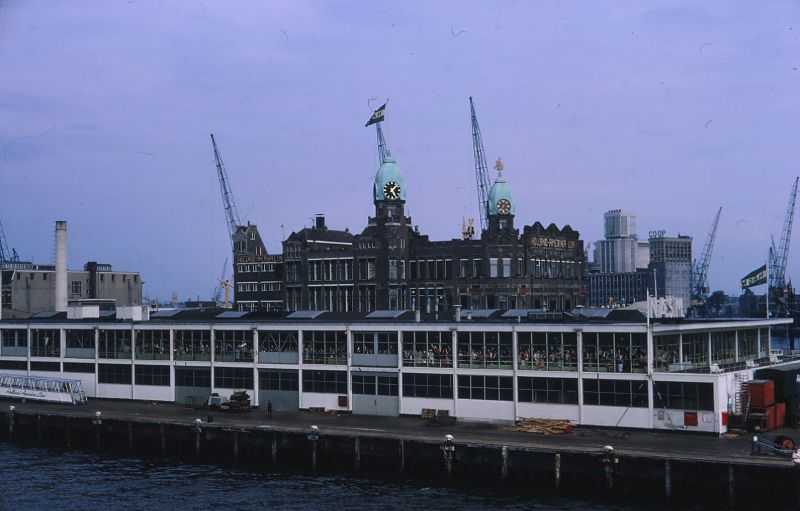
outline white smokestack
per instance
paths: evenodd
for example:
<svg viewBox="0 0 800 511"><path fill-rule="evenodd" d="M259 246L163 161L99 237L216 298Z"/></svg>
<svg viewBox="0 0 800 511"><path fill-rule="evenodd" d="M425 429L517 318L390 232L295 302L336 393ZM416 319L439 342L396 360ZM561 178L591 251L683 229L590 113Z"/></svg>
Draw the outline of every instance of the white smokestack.
<svg viewBox="0 0 800 511"><path fill-rule="evenodd" d="M67 221L56 221L55 231L56 241L56 260L55 267L56 271L55 280L55 311L67 311Z"/></svg>

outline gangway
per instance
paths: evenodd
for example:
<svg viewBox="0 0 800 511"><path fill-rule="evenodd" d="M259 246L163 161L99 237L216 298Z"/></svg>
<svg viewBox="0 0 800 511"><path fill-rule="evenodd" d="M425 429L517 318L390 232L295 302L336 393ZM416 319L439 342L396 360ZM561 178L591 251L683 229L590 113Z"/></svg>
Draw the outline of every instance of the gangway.
<svg viewBox="0 0 800 511"><path fill-rule="evenodd" d="M87 400L81 381L69 379L7 374L0 374L0 397L6 397L51 402L78 404L85 404Z"/></svg>

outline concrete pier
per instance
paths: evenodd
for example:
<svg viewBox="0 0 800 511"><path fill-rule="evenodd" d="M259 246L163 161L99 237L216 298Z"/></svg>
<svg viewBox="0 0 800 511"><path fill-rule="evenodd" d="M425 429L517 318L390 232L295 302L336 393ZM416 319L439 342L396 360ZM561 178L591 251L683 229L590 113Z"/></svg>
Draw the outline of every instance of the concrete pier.
<svg viewBox="0 0 800 511"><path fill-rule="evenodd" d="M542 436L506 431L504 427L462 425L432 426L417 418L383 418L302 413L286 414L278 412L268 419L261 414L219 414L211 424L197 418L197 412L172 405L94 401L91 407L23 403L0 415L0 441L115 451L136 455L196 459L216 463L264 466L269 459L272 467L331 473L389 474L443 484L506 482L513 487L552 491L567 495L578 491L624 495L639 491L652 495L661 493L678 502L689 490L739 505L751 495L784 495L795 505L798 501L794 493L800 489L800 469L788 459L769 455L750 455L749 438L720 440L712 436L686 435L628 431L581 430L579 434Z"/></svg>

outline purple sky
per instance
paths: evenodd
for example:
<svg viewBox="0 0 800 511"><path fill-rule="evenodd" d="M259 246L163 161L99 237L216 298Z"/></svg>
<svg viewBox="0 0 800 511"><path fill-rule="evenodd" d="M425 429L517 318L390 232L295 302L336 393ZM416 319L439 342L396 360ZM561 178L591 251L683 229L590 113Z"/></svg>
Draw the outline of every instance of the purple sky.
<svg viewBox="0 0 800 511"><path fill-rule="evenodd" d="M149 297L209 297L230 250L208 133L217 136L241 215L258 225L271 253L279 250L282 223L288 233L303 226L314 213L326 213L329 226L360 231L372 211L371 188L376 165L374 130L363 127L373 108L390 97L385 128L393 154L406 175L409 212L422 231L437 240L458 237L462 217L477 217L468 99L474 96L490 164L500 155L517 202L517 223L571 224L587 242L602 237L602 212L617 208L637 212L640 238L655 229L692 235L699 255L716 208L724 207L710 273L711 288L738 293L738 279L765 260L770 234L779 237L791 181L800 171L800 2L639 2L176 2L0 1L0 214L9 242L24 258L43 263L53 262L53 221L69 220L71 268L91 259L142 272ZM799 239L794 239L787 276L800 282Z"/></svg>

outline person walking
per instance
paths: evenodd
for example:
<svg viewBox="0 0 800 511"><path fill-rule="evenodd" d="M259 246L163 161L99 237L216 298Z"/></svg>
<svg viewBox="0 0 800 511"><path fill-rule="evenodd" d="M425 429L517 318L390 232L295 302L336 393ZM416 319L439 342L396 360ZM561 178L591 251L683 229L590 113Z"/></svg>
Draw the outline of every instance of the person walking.
<svg viewBox="0 0 800 511"><path fill-rule="evenodd" d="M273 409L271 401L268 401L267 406L267 413L269 418L271 418Z"/></svg>

